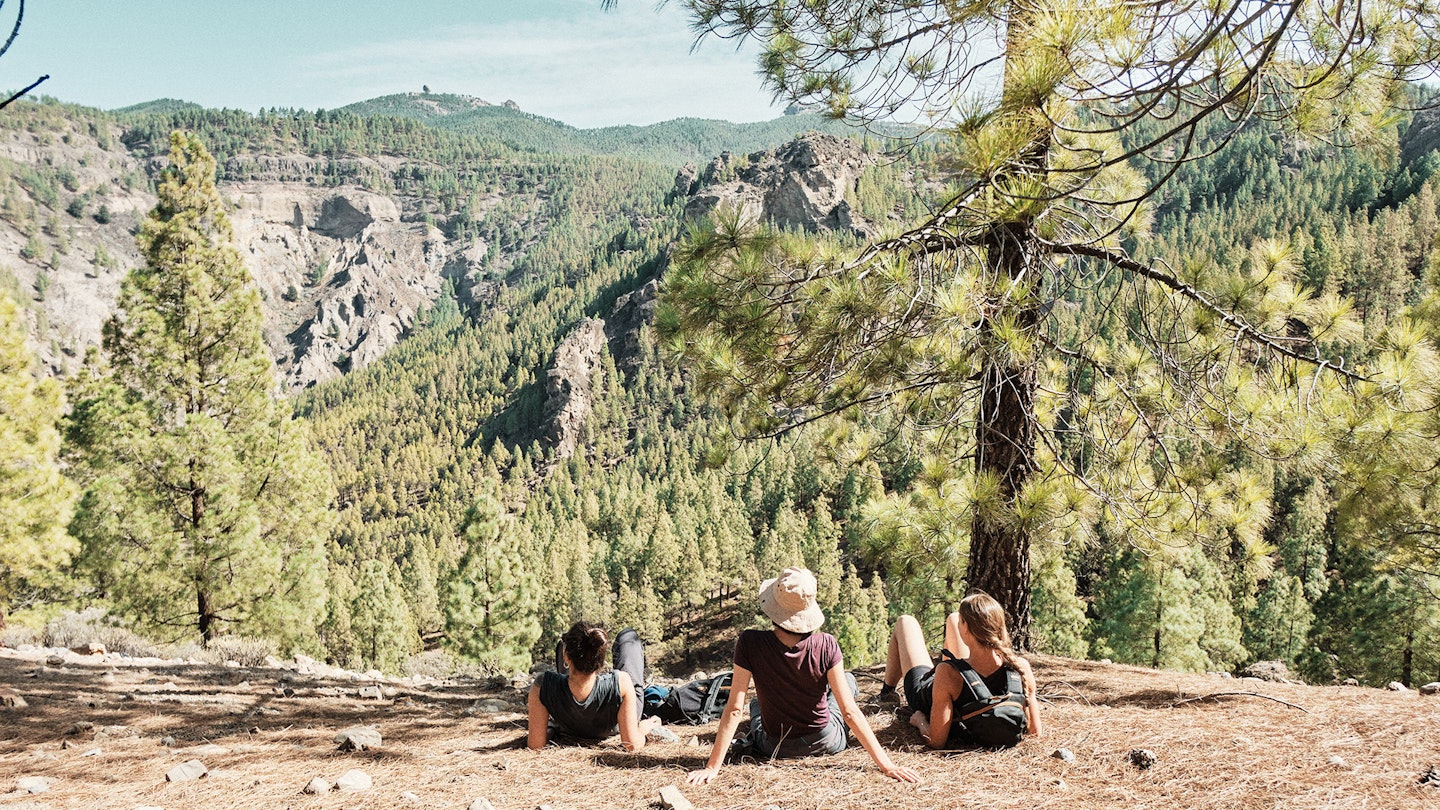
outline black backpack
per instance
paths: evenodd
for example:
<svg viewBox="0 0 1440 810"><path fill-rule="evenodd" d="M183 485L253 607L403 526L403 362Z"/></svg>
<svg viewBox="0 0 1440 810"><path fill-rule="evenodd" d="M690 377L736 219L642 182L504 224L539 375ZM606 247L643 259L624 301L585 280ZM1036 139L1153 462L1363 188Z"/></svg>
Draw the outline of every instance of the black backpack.
<svg viewBox="0 0 1440 810"><path fill-rule="evenodd" d="M707 679L697 680L674 688L663 694L655 687L647 687L642 715L646 717L658 716L667 724L701 725L711 722L720 716L729 697L732 673L724 672Z"/></svg>
<svg viewBox="0 0 1440 810"><path fill-rule="evenodd" d="M946 654L945 661L954 666L965 680L973 699L956 707L955 725L961 739L985 747L1002 748L1013 747L1020 742L1027 727L1023 682L1018 672L1011 668L1006 668L1006 694L993 695L981 676L968 662Z"/></svg>

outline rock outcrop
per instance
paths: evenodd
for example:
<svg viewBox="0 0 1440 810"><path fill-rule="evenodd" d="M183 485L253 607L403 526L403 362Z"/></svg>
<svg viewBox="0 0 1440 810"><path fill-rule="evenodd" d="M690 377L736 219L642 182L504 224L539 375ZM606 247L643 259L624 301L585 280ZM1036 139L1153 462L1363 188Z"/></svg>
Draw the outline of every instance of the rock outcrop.
<svg viewBox="0 0 1440 810"><path fill-rule="evenodd" d="M570 458L581 443L585 424L593 406L591 387L594 373L598 369L606 342L605 323L600 319L586 318L557 347L552 364L547 371L544 416L543 441L554 450L556 459Z"/></svg>
<svg viewBox="0 0 1440 810"><path fill-rule="evenodd" d="M720 207L738 208L743 217L805 232L832 231L849 232L862 237L869 236L874 229L854 213L845 195L853 191L861 174L874 161L857 142L819 133L808 133L775 150L756 152L738 159L726 151L697 173L688 165L677 174L674 193L687 195L686 216L697 217Z"/></svg>
<svg viewBox="0 0 1440 810"><path fill-rule="evenodd" d="M524 245L502 253L478 238L454 243L425 220L419 199L333 183L336 176L391 176L407 168L406 160L389 156L328 159L295 154L244 154L224 160L219 191L230 201L237 246L262 295L266 337L282 381L294 391L374 362L409 333L418 314L434 304L450 280L462 304L472 311L483 309L498 292L494 276L510 266ZM61 178L39 192L24 181L10 183L10 207L0 215L0 278L26 309L34 350L49 374L62 375L75 371L88 348L99 345L102 324L111 315L124 273L141 262L133 232L156 201L148 182L169 164L166 158L137 158L123 144L123 132L99 133L77 121L61 121L53 131L0 130L0 158ZM500 191L474 201L472 210L483 215L505 201Z"/></svg>

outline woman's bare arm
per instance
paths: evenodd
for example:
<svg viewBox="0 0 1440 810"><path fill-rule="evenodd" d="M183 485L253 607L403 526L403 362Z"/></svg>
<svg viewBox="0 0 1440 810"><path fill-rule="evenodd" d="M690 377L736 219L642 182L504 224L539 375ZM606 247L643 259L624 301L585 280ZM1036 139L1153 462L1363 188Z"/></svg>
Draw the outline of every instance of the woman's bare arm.
<svg viewBox="0 0 1440 810"><path fill-rule="evenodd" d="M705 768L699 770L691 771L687 778L688 784L699 785L706 784L716 776L724 760L725 755L743 718L746 696L751 680L751 672L737 665L733 672L730 695L720 719L720 723L710 757Z"/></svg>
<svg viewBox="0 0 1440 810"><path fill-rule="evenodd" d="M617 719L622 743L627 751L641 751L647 742L647 735L659 722L659 718L640 719L640 710L639 701L635 693L633 682L625 671L615 671L616 683L621 699L621 705Z"/></svg>
<svg viewBox="0 0 1440 810"><path fill-rule="evenodd" d="M547 743L548 735L548 711L540 699L540 691L538 681L530 689L527 702L528 708L528 731L527 746L531 749L543 749Z"/></svg>
<svg viewBox="0 0 1440 810"><path fill-rule="evenodd" d="M836 664L827 673L827 680L845 721L877 766L887 777L906 782L920 782L922 777L910 767L895 765L876 738L863 712L852 694L842 665Z"/></svg>

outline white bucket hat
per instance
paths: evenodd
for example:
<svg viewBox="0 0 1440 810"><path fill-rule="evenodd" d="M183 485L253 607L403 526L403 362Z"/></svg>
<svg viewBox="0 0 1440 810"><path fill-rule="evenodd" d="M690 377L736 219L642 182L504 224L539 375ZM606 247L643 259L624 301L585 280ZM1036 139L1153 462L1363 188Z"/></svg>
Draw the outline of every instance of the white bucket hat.
<svg viewBox="0 0 1440 810"><path fill-rule="evenodd" d="M817 582L814 576L808 569L792 567L787 569L778 577L763 581L759 591L761 611L777 625L786 630L802 634L813 632L824 624L824 616L816 601L817 591Z"/></svg>

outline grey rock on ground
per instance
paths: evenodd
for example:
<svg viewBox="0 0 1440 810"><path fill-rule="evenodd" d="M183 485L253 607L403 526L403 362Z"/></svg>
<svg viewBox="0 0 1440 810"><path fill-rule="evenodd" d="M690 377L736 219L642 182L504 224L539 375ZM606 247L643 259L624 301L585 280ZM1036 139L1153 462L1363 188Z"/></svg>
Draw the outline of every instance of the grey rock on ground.
<svg viewBox="0 0 1440 810"><path fill-rule="evenodd" d="M166 782L181 782L194 780L205 776L208 772L206 766L198 760L189 760L174 767L166 773Z"/></svg>
<svg viewBox="0 0 1440 810"><path fill-rule="evenodd" d="M1423 773L1418 781L1418 785L1426 785L1436 787L1440 787L1440 768L1432 766Z"/></svg>
<svg viewBox="0 0 1440 810"><path fill-rule="evenodd" d="M1440 695L1440 682L1431 682L1419 687L1419 694L1427 696Z"/></svg>
<svg viewBox="0 0 1440 810"><path fill-rule="evenodd" d="M668 743L679 743L680 739L676 734L663 726L657 726L649 732L647 736L658 741Z"/></svg>
<svg viewBox="0 0 1440 810"><path fill-rule="evenodd" d="M675 784L663 786L660 790L659 797L661 806L666 810L693 810L694 806L681 792Z"/></svg>
<svg viewBox="0 0 1440 810"><path fill-rule="evenodd" d="M331 790L331 785L323 779L316 777L307 784L303 790L304 794L317 795L323 795L327 793Z"/></svg>
<svg viewBox="0 0 1440 810"><path fill-rule="evenodd" d="M88 721L79 721L68 727L64 734L74 736L94 730L94 724Z"/></svg>
<svg viewBox="0 0 1440 810"><path fill-rule="evenodd" d="M19 792L31 794L39 794L48 792L53 784L55 780L48 777L38 776L26 777L18 779L15 785L15 790Z"/></svg>
<svg viewBox="0 0 1440 810"><path fill-rule="evenodd" d="M1271 661L1258 661L1246 667L1241 673L1243 677L1251 677L1269 681L1282 682L1290 682L1291 680L1287 665L1283 661L1275 660Z"/></svg>
<svg viewBox="0 0 1440 810"><path fill-rule="evenodd" d="M368 790L373 786L373 781L367 773L358 769L351 769L343 774L337 781L336 788L342 792L356 792Z"/></svg>
<svg viewBox="0 0 1440 810"><path fill-rule="evenodd" d="M1342 685L1356 687L1360 685L1358 680L1354 678L1346 678L1342 683Z"/></svg>
<svg viewBox="0 0 1440 810"><path fill-rule="evenodd" d="M414 804L418 804L421 800L419 796L413 792L409 791L406 791L401 793L399 798L407 802Z"/></svg>
<svg viewBox="0 0 1440 810"><path fill-rule="evenodd" d="M467 810L495 810L494 806L485 797L480 797L471 802Z"/></svg>
<svg viewBox="0 0 1440 810"><path fill-rule="evenodd" d="M382 747L381 733L374 726L354 726L342 730L336 734L333 740L342 751L361 751Z"/></svg>
<svg viewBox="0 0 1440 810"><path fill-rule="evenodd" d="M1076 759L1075 755L1071 750L1064 748L1058 748L1051 754L1052 758L1058 759L1068 763L1074 763Z"/></svg>
<svg viewBox="0 0 1440 810"><path fill-rule="evenodd" d="M0 688L0 706L11 708L24 708L29 705L22 696L14 690L6 688Z"/></svg>
<svg viewBox="0 0 1440 810"><path fill-rule="evenodd" d="M1398 692L1407 692L1410 690L1405 685L1397 681L1392 681L1386 686L1387 690Z"/></svg>
<svg viewBox="0 0 1440 810"><path fill-rule="evenodd" d="M1339 756L1332 756L1328 758L1327 763L1332 766L1340 768L1348 768L1349 766L1345 759Z"/></svg>
<svg viewBox="0 0 1440 810"><path fill-rule="evenodd" d="M1149 769L1157 763L1158 759L1157 755L1153 752L1147 749L1132 749L1129 753L1127 758L1130 763L1143 770Z"/></svg>

